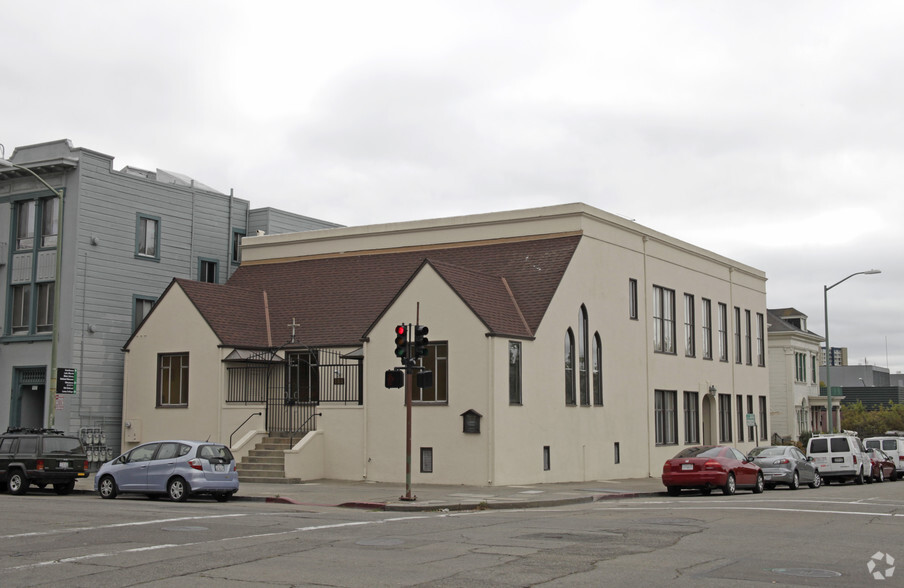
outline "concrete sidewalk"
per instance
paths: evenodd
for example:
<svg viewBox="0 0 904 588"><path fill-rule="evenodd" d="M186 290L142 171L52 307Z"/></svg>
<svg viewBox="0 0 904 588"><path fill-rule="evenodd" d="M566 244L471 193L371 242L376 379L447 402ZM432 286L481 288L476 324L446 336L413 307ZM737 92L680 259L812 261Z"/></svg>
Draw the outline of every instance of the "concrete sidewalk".
<svg viewBox="0 0 904 588"><path fill-rule="evenodd" d="M412 484L410 495L415 500L402 500L406 495L405 484L327 480L319 480L295 484L241 483L239 491L232 499L302 505L356 508L391 511L418 511L532 508L648 496L665 495L665 488L658 477L567 483L485 487L417 484ZM93 476L76 482L76 492L93 492Z"/></svg>

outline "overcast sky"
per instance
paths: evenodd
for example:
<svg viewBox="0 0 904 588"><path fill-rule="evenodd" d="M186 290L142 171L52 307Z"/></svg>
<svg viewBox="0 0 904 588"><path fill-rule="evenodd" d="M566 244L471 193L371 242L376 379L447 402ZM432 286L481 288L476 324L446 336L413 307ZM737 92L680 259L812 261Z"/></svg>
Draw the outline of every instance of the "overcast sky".
<svg viewBox="0 0 904 588"><path fill-rule="evenodd" d="M901 302L904 202L900 192L904 143L904 2L767 1L745 2L410 1L42 1L0 0L0 80L0 139L9 158L14 147L60 139L114 156L114 165L179 171L219 190L250 200L254 207L271 206L346 225L444 217L581 201L766 271L768 307L794 307L809 315L811 330L824 335L823 289L852 273L876 267L884 273L853 278L829 292L831 344L849 347L850 361L904 370L904 306Z"/></svg>

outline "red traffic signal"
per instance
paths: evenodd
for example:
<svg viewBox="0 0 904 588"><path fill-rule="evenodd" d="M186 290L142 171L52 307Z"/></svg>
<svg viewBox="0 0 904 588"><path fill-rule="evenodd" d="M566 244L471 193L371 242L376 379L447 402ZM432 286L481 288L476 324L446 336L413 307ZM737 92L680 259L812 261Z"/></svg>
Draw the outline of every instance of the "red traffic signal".
<svg viewBox="0 0 904 588"><path fill-rule="evenodd" d="M407 327L404 325L399 325L395 327L395 355L404 361L407 359L408 353L408 342Z"/></svg>
<svg viewBox="0 0 904 588"><path fill-rule="evenodd" d="M405 386L405 372L399 368L385 371L385 388L401 388Z"/></svg>

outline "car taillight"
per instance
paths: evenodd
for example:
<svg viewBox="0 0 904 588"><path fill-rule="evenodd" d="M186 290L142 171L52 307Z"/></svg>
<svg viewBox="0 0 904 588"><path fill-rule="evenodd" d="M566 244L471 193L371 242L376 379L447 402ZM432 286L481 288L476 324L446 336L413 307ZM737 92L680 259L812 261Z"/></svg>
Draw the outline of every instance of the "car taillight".
<svg viewBox="0 0 904 588"><path fill-rule="evenodd" d="M721 469L721 463L715 460L709 460L703 464L703 469L708 470L717 469Z"/></svg>
<svg viewBox="0 0 904 588"><path fill-rule="evenodd" d="M774 466L775 465L784 464L787 464L791 462L786 458L780 458L773 461Z"/></svg>
<svg viewBox="0 0 904 588"><path fill-rule="evenodd" d="M88 471L90 466L89 467L89 462L86 460L85 459L83 466L84 471Z"/></svg>
<svg viewBox="0 0 904 588"><path fill-rule="evenodd" d="M855 454L853 457L853 464L856 465L857 463L857 458Z"/></svg>
<svg viewBox="0 0 904 588"><path fill-rule="evenodd" d="M196 458L194 458L188 461L188 463L191 468L198 470L203 470L203 467L200 459Z"/></svg>
<svg viewBox="0 0 904 588"><path fill-rule="evenodd" d="M43 470L44 468L44 461L40 459L36 461L36 469L39 470Z"/></svg>

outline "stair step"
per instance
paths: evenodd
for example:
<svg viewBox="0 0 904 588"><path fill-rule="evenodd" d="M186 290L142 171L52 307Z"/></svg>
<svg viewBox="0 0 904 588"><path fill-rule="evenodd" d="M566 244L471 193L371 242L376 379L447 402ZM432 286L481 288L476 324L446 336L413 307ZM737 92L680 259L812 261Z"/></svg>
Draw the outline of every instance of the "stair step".
<svg viewBox="0 0 904 588"><path fill-rule="evenodd" d="M250 463L249 464L239 463L237 466L237 470L241 472L250 471L284 471L284 463L272 464Z"/></svg>

